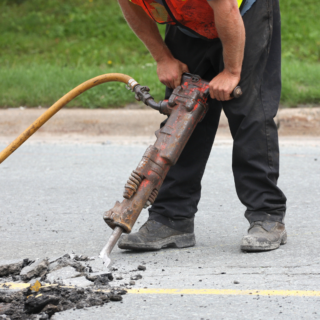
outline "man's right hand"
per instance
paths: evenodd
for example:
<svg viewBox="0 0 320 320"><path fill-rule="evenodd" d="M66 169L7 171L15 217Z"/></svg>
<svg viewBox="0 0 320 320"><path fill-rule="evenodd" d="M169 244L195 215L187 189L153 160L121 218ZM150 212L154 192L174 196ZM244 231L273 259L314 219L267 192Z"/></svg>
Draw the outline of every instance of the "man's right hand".
<svg viewBox="0 0 320 320"><path fill-rule="evenodd" d="M156 22L149 17L143 8L127 0L118 0L124 15L129 25L136 34L143 42L146 46L157 63L157 73L160 81L169 88L173 89L180 85L181 81L181 77L184 72L189 72L188 67L180 61L175 59L164 42L157 26Z"/></svg>
<svg viewBox="0 0 320 320"><path fill-rule="evenodd" d="M181 78L183 73L188 72L189 72L187 65L176 59L172 57L168 57L157 61L157 71L158 77L161 83L172 89L174 89L175 88L181 84Z"/></svg>

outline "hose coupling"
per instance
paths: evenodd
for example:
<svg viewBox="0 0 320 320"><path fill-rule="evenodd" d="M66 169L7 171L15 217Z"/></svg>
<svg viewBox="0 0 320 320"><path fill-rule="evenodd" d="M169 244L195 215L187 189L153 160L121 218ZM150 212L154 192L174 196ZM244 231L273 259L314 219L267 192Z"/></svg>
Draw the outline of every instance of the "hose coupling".
<svg viewBox="0 0 320 320"><path fill-rule="evenodd" d="M149 94L150 88L146 86L137 85L134 89L135 94L135 98L137 101L141 101L147 105L148 105L148 103L147 101L151 99L153 100L153 97Z"/></svg>
<svg viewBox="0 0 320 320"><path fill-rule="evenodd" d="M130 79L127 84L126 87L127 89L133 92L134 92L135 85L136 87L138 84L138 82L136 80L132 79Z"/></svg>

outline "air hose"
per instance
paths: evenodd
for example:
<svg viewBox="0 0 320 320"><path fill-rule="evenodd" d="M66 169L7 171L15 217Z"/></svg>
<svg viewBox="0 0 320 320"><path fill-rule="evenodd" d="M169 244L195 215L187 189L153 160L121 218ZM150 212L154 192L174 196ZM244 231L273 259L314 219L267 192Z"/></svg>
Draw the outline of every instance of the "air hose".
<svg viewBox="0 0 320 320"><path fill-rule="evenodd" d="M106 82L122 82L126 84L128 89L136 93L136 99L141 100L146 104L159 111L160 106L155 102L150 94L148 94L149 88L140 86L136 81L129 76L124 74L116 73L111 73L98 76L87 81L79 85L70 91L61 98L48 109L22 133L9 145L2 151L0 153L0 164L7 158L16 150L30 137L44 124L55 114L63 107L69 102L84 92L91 88Z"/></svg>

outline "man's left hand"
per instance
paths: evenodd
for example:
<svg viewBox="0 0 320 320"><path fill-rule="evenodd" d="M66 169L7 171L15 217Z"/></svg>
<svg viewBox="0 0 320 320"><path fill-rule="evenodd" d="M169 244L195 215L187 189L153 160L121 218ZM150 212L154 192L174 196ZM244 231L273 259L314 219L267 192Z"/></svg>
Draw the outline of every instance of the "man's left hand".
<svg viewBox="0 0 320 320"><path fill-rule="evenodd" d="M227 101L232 99L231 94L240 81L240 75L235 75L231 73L227 70L225 69L214 78L212 80L209 84L210 97L219 101Z"/></svg>

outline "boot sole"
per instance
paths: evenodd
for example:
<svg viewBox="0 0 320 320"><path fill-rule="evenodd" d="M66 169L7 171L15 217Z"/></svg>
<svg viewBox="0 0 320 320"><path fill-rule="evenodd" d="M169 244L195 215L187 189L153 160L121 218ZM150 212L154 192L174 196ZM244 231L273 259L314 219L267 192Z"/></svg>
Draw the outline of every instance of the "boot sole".
<svg viewBox="0 0 320 320"><path fill-rule="evenodd" d="M241 249L242 251L251 252L258 252L269 251L277 249L281 246L279 245L283 245L287 243L287 234L285 230L284 233L281 237L280 241L273 243L270 244L266 246L262 246L261 243L257 242L258 243L243 244L241 245Z"/></svg>
<svg viewBox="0 0 320 320"><path fill-rule="evenodd" d="M149 251L158 250L171 247L172 248L183 248L190 247L194 246L196 242L195 239L195 235L193 234L185 234L181 235L178 235L169 237L162 240L144 244L140 243L121 242L117 245L121 249L128 249L138 251Z"/></svg>

